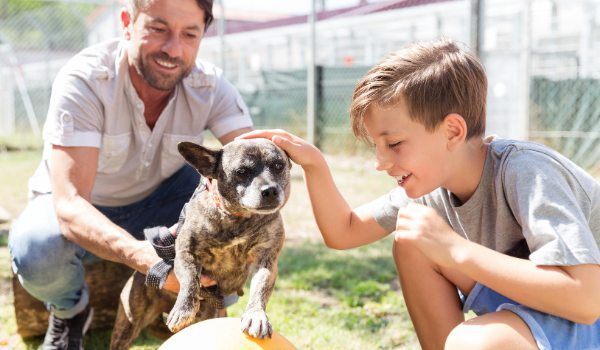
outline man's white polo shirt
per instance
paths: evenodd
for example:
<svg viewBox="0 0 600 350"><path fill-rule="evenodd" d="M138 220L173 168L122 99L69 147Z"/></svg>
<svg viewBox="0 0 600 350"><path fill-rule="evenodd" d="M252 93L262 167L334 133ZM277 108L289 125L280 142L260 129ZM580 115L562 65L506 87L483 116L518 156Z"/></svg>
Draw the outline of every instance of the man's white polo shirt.
<svg viewBox="0 0 600 350"><path fill-rule="evenodd" d="M253 126L247 108L238 92L222 75L222 71L209 63L201 62L196 64L192 71L175 89L169 101L152 130L147 126L144 116L144 106L131 82L128 70L126 41L114 40L85 49L74 57L62 68L54 82L50 104L43 134L45 143L43 160L29 183L30 196L51 192L48 168L48 162L51 145L96 147L100 149L96 180L92 192L91 203L106 206L122 206L138 201L150 194L164 180L181 168L185 162L177 150L177 144L182 141L202 142L204 130L209 129L217 138L237 129Z"/></svg>

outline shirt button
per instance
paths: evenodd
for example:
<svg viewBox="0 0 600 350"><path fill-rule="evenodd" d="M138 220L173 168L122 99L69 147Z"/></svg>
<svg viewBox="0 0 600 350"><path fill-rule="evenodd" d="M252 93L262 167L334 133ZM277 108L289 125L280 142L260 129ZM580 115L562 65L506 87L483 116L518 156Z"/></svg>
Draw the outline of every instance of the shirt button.
<svg viewBox="0 0 600 350"><path fill-rule="evenodd" d="M145 167L149 167L150 166L150 162L146 161L144 164Z"/></svg>

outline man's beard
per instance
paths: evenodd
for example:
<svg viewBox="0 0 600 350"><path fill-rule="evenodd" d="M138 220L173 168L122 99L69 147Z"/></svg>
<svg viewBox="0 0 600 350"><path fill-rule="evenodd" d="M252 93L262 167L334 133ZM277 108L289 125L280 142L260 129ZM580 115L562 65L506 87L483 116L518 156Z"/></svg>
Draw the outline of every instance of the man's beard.
<svg viewBox="0 0 600 350"><path fill-rule="evenodd" d="M192 70L192 66L186 67L185 62L178 58L172 58L163 53L158 53L145 56L141 55L136 62L135 67L137 71L149 85L155 89L163 91L172 91L179 82L183 80ZM179 74L165 75L154 70L150 67L149 60L161 60L178 66Z"/></svg>

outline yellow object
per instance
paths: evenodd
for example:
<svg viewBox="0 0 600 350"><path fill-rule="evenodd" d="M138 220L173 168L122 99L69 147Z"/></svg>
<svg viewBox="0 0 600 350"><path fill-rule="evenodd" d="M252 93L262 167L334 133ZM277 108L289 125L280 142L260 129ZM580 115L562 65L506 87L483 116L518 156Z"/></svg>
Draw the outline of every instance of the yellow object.
<svg viewBox="0 0 600 350"><path fill-rule="evenodd" d="M221 318L210 319L187 327L169 338L158 350L184 350L191 349L214 350L296 350L295 346L276 331L273 332L272 338L258 339L250 336L242 332L240 325L240 318L225 317Z"/></svg>

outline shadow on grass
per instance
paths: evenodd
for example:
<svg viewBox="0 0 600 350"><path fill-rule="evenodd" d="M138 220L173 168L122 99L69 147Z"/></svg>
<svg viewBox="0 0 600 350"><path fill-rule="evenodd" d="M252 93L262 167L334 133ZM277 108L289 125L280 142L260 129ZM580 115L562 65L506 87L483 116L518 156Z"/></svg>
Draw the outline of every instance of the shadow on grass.
<svg viewBox="0 0 600 350"><path fill-rule="evenodd" d="M337 298L344 302L350 307L363 306L366 301L380 302L385 293L390 291L392 282L397 278L394 264L391 254L391 240L385 239L368 246L345 251L339 251L327 248L322 243L305 243L285 247L279 261L279 279L277 283L279 288L312 291L319 291Z"/></svg>
<svg viewBox="0 0 600 350"><path fill-rule="evenodd" d="M415 342L401 294L393 288L396 273L391 253L391 239L385 239L368 246L346 251L337 251L326 247L320 242L301 242L285 245L279 261L279 276L267 310L271 323L300 349L360 349L364 348L393 349ZM86 337L86 349L108 349L110 340L110 330L92 330ZM136 340L131 349L157 349L162 342L145 332ZM246 306L249 287L245 286L246 295L236 304L229 309L230 316L240 317ZM39 337L24 340L19 349L37 349L43 338Z"/></svg>

